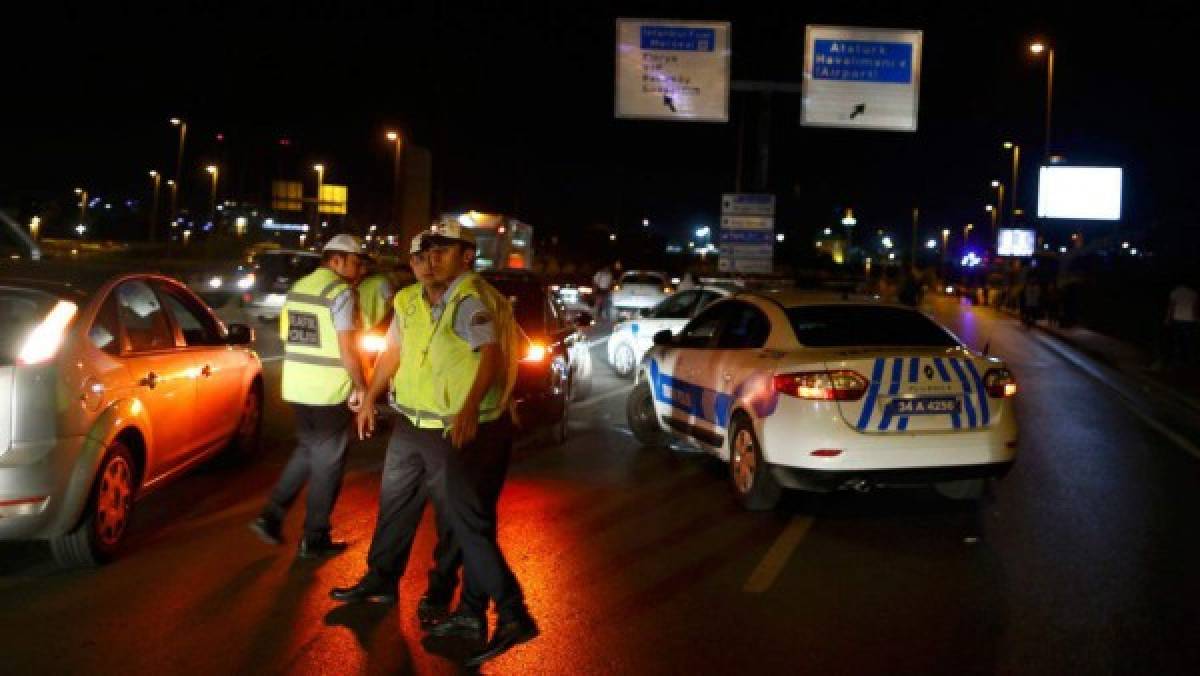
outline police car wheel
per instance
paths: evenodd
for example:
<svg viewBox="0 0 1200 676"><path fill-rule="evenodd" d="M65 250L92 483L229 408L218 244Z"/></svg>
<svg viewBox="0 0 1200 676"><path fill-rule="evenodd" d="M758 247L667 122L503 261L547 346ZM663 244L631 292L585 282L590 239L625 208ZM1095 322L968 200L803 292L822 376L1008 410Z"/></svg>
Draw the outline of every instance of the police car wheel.
<svg viewBox="0 0 1200 676"><path fill-rule="evenodd" d="M746 509L753 511L761 511L773 509L781 497L782 489L765 461L751 424L743 417L738 417L731 430L730 445L731 449L729 466L732 485L739 500Z"/></svg>
<svg viewBox="0 0 1200 676"><path fill-rule="evenodd" d="M648 382L644 381L633 388L627 400L626 410L629 427L637 441L645 446L653 448L665 447L667 443L667 437L658 423L654 405L653 394Z"/></svg>
<svg viewBox="0 0 1200 676"><path fill-rule="evenodd" d="M952 500L965 501L978 500L983 497L986 486L986 479L978 478L935 483L934 488L937 493L946 498Z"/></svg>
<svg viewBox="0 0 1200 676"><path fill-rule="evenodd" d="M632 348L627 344L622 344L615 350L612 366L614 371L619 377L626 378L631 377L634 372L636 364L636 357Z"/></svg>

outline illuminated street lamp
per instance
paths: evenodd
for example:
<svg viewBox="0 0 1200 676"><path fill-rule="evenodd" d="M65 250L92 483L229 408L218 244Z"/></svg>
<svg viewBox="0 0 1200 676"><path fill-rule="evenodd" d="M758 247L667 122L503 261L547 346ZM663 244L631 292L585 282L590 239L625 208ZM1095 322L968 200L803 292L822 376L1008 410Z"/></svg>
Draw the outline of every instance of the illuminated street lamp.
<svg viewBox="0 0 1200 676"><path fill-rule="evenodd" d="M29 227L30 227L30 232L33 239L37 240L39 235L41 220L39 216L33 216L31 219Z"/></svg>
<svg viewBox="0 0 1200 676"><path fill-rule="evenodd" d="M86 224L87 216L88 194L87 190L78 187L74 189L74 193L80 196L80 225Z"/></svg>
<svg viewBox="0 0 1200 676"><path fill-rule="evenodd" d="M215 216L216 212L216 199L219 176L219 168L215 165L208 165L205 170L212 176L211 184L210 207L210 222L215 225L216 220Z"/></svg>
<svg viewBox="0 0 1200 676"><path fill-rule="evenodd" d="M1014 223L1018 210L1016 206L1019 169L1020 146L1012 141L1006 141L1002 144L1005 150L1012 150L1012 158L1011 181L1009 192L1010 194L1010 216L1009 221L1010 225Z"/></svg>
<svg viewBox="0 0 1200 676"><path fill-rule="evenodd" d="M77 225L75 229L78 234L80 238L83 238L87 230L87 226L81 223L82 224Z"/></svg>
<svg viewBox="0 0 1200 676"><path fill-rule="evenodd" d="M152 204L149 216L149 238L150 242L154 242L156 237L156 225L161 177L159 173L155 170L150 170L149 175L152 180Z"/></svg>
<svg viewBox="0 0 1200 676"><path fill-rule="evenodd" d="M386 139L394 145L393 172L393 184L392 203L391 208L394 222L399 229L402 219L402 215L400 211L401 195L401 153L403 145L403 139L401 135L398 131L390 130L386 134Z"/></svg>
<svg viewBox="0 0 1200 676"><path fill-rule="evenodd" d="M185 143L187 127L186 122L179 118L174 117L170 119L170 124L179 128L179 133L177 155L177 159L174 179L176 188L172 191L170 206L170 217L173 222L177 217L177 205L178 185L181 180L181 175Z"/></svg>
<svg viewBox="0 0 1200 676"><path fill-rule="evenodd" d="M323 178L325 167L322 163L313 164L313 169L317 175L316 190L314 202L314 222L320 220L320 198L321 188L323 184Z"/></svg>
<svg viewBox="0 0 1200 676"><path fill-rule="evenodd" d="M1051 130L1055 53L1054 49L1039 41L1030 44L1029 49L1033 55L1039 56L1043 53L1047 53L1047 87L1045 111L1045 144L1043 156L1048 158L1051 154Z"/></svg>
<svg viewBox="0 0 1200 676"><path fill-rule="evenodd" d="M963 244L964 248L967 246L969 238L969 232L974 228L974 224L969 223L964 226L963 235Z"/></svg>

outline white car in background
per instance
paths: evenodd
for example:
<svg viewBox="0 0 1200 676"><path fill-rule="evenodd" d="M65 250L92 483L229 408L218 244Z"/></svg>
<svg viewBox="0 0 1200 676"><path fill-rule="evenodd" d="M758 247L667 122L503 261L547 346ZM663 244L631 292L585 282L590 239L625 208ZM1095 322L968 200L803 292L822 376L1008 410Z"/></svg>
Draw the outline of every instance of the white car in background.
<svg viewBox="0 0 1200 676"><path fill-rule="evenodd" d="M686 325L688 321L714 301L730 295L730 291L720 287L704 286L677 292L644 313L642 317L621 321L614 326L607 344L607 356L609 364L617 375L623 378L631 377L645 354L653 345L653 336L660 331L668 330L675 334Z"/></svg>
<svg viewBox="0 0 1200 676"><path fill-rule="evenodd" d="M906 307L791 291L779 293L741 293L708 306L675 337L663 331L639 365L635 385L626 404L629 423L636 439L649 446L662 446L675 439L691 443L728 463L733 490L747 509L771 509L785 488L819 491L850 489L865 491L878 486L931 484L947 498L970 499L981 497L986 479L1004 475L1016 459L1018 432L1012 401L1018 386L1003 360L972 352L950 332L919 311Z"/></svg>
<svg viewBox="0 0 1200 676"><path fill-rule="evenodd" d="M613 287L610 299L610 303L617 318L636 316L639 311L653 307L666 298L672 291L669 278L664 272L630 270L624 273Z"/></svg>

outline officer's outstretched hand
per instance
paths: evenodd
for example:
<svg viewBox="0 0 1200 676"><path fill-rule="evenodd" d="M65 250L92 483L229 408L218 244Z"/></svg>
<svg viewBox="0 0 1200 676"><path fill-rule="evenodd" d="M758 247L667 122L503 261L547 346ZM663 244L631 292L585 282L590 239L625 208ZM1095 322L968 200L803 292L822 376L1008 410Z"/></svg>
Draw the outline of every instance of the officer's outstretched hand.
<svg viewBox="0 0 1200 676"><path fill-rule="evenodd" d="M372 436L375 429L375 407L372 401L369 406L364 404L356 413L356 423L360 440L364 440Z"/></svg>
<svg viewBox="0 0 1200 676"><path fill-rule="evenodd" d="M478 429L478 405L473 406L465 405L463 409L455 416L451 424L451 441L454 448L461 449L475 439Z"/></svg>

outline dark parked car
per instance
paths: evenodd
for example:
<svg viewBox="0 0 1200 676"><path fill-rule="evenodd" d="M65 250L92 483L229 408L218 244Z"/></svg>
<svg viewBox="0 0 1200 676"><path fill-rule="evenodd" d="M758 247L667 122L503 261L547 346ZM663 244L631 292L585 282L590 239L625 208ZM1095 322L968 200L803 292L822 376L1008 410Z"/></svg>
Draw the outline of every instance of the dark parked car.
<svg viewBox="0 0 1200 676"><path fill-rule="evenodd" d="M593 322L589 313L580 314L574 322L568 321L562 304L549 293L541 279L528 273L494 272L485 274L485 278L512 301L516 321L531 342L521 360L514 396L518 404L517 413L523 435L536 429L547 429L553 443L560 443L566 439L570 402L585 399L591 391L592 361L587 339L582 330Z"/></svg>

